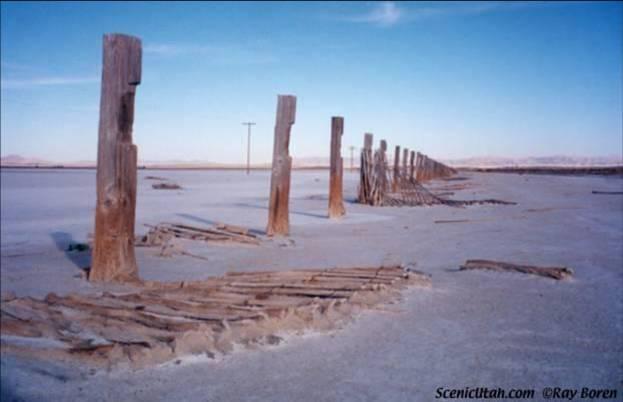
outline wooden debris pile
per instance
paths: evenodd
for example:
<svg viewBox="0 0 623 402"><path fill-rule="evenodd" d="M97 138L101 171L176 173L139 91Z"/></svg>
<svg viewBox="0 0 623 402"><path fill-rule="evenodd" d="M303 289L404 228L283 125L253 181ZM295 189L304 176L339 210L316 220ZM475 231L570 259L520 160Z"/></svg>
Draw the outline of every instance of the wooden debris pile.
<svg viewBox="0 0 623 402"><path fill-rule="evenodd" d="M573 275L573 271L566 267L541 267L525 265L520 265L504 262L500 262L488 260L467 260L460 268L460 270L473 270L478 269L505 272L516 272L540 276L560 280L569 278Z"/></svg>
<svg viewBox="0 0 623 402"><path fill-rule="evenodd" d="M449 201L435 195L415 179L400 177L396 179L392 178L388 179L398 183L396 187L397 191L386 193L384 199L383 205L392 206L401 206L444 205L448 203Z"/></svg>
<svg viewBox="0 0 623 402"><path fill-rule="evenodd" d="M58 296L52 292L43 300L7 295L0 305L2 353L10 352L43 358L71 359L96 367L109 367L121 364L136 367L165 362L177 357L192 354L213 355L230 352L234 344L250 345L279 342L284 331L322 330L334 328L351 318L358 311L398 299L401 289L411 285L430 286L429 276L406 270L399 266L369 268L348 268L321 270L303 270L279 272L239 272L201 281L169 283L146 282L132 292Z"/></svg>
<svg viewBox="0 0 623 402"><path fill-rule="evenodd" d="M260 239L246 228L219 223L212 227L199 227L176 223L161 223L155 226L147 225L150 229L147 234L137 239L136 246L166 246L173 239L178 238L211 242L219 244L224 244L235 243L249 245L260 245Z"/></svg>
<svg viewBox="0 0 623 402"><path fill-rule="evenodd" d="M183 189L180 185L167 178L158 176L149 175L145 176L145 180L149 180L156 181L156 183L153 183L152 186L153 189L161 189L170 190Z"/></svg>
<svg viewBox="0 0 623 402"><path fill-rule="evenodd" d="M157 189L174 190L183 188L178 184L173 182L160 182L152 184L152 189Z"/></svg>

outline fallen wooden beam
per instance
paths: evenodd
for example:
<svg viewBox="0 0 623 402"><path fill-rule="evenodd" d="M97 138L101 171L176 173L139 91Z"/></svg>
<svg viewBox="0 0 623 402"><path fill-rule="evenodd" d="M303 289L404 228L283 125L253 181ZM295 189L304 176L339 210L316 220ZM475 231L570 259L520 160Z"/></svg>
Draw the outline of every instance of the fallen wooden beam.
<svg viewBox="0 0 623 402"><path fill-rule="evenodd" d="M570 278L573 274L572 270L566 267L543 267L524 265L519 265L511 263L486 260L467 260L460 268L460 270L474 270L478 269L505 272L516 272L541 276L558 280Z"/></svg>
<svg viewBox="0 0 623 402"><path fill-rule="evenodd" d="M592 193L593 194L611 195L619 195L623 194L623 191L601 191L593 190Z"/></svg>
<svg viewBox="0 0 623 402"><path fill-rule="evenodd" d="M217 223L216 225L216 229L236 234L253 237L257 237L253 234L249 233L249 229L239 226L231 225L223 223Z"/></svg>
<svg viewBox="0 0 623 402"><path fill-rule="evenodd" d="M159 189L172 190L181 189L182 187L176 183L168 182L162 182L160 183L156 183L152 184L152 188L155 189Z"/></svg>
<svg viewBox="0 0 623 402"><path fill-rule="evenodd" d="M195 227L187 225L181 224L166 224L175 229L180 229L192 232L198 232L203 235L216 236L221 239L224 235L228 239L243 242L258 244L259 242L254 235L245 234L241 234L242 228L239 229L235 232L222 229L219 229L218 226L212 229L206 228Z"/></svg>

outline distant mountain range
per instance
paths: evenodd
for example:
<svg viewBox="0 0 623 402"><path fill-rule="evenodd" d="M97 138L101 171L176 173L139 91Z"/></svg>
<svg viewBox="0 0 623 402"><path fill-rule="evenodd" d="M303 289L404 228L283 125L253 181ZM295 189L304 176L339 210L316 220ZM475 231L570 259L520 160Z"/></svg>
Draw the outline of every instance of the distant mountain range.
<svg viewBox="0 0 623 402"><path fill-rule="evenodd" d="M532 157L513 158L507 157L476 157L456 159L440 159L441 162L454 167L577 167L600 166L618 166L623 165L623 158L619 156L587 157L559 155L554 156Z"/></svg>
<svg viewBox="0 0 623 402"><path fill-rule="evenodd" d="M455 159L439 159L439 161L454 167L564 167L611 166L623 166L623 158L619 156L587 157L556 155L554 156L513 158L509 157L475 157ZM74 168L78 167L87 168L95 167L95 161L55 162L33 157L26 157L13 154L0 157L0 166L7 167L61 167ZM235 163L218 163L207 161L191 161L168 160L164 161L139 161L139 166L154 168L244 168L245 164ZM305 157L303 158L293 158L293 168L329 167L329 159L324 157ZM251 168L270 168L270 163L253 164ZM344 168L350 168L350 157L344 156ZM358 166L358 157L354 161L354 165Z"/></svg>
<svg viewBox="0 0 623 402"><path fill-rule="evenodd" d="M26 157L13 154L0 157L0 166L7 167L55 167L78 168L93 168L97 165L95 161L56 162L38 158ZM168 160L164 161L139 161L138 165L153 168L163 167L164 168L217 168L221 167L228 168L240 168L246 166L242 164L235 164L217 163L206 161L191 161ZM254 168L270 167L269 164L253 165Z"/></svg>
<svg viewBox="0 0 623 402"><path fill-rule="evenodd" d="M34 158L27 158L17 155L12 154L6 156L0 157L0 166L32 166L41 164L42 165L49 165L53 163L42 159Z"/></svg>
<svg viewBox="0 0 623 402"><path fill-rule="evenodd" d="M553 156L512 158L513 157L496 157L492 156L451 159L440 158L439 161L453 167L514 167L518 166L525 167L576 167L599 166L619 166L623 165L623 157L612 156L594 157L583 157L560 155ZM320 157L311 157L307 158L295 158L293 163L295 167L305 167L320 166L325 167L329 165L329 159ZM344 169L350 167L350 157L343 156ZM359 166L359 157L354 157L354 166ZM393 161L391 154L388 160ZM428 156L435 158L433 154Z"/></svg>

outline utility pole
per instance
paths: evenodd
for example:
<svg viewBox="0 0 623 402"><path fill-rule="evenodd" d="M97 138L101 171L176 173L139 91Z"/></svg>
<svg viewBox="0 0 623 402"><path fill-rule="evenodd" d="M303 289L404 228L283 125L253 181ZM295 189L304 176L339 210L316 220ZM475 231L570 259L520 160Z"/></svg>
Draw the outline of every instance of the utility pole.
<svg viewBox="0 0 623 402"><path fill-rule="evenodd" d="M248 127L247 150L247 166L246 170L247 176L250 172L250 142L251 130L251 126L257 124L254 122L243 122L242 124L247 126Z"/></svg>
<svg viewBox="0 0 623 402"><path fill-rule="evenodd" d="M350 152L350 168L351 172L354 171L354 151L355 147L351 145L349 148Z"/></svg>

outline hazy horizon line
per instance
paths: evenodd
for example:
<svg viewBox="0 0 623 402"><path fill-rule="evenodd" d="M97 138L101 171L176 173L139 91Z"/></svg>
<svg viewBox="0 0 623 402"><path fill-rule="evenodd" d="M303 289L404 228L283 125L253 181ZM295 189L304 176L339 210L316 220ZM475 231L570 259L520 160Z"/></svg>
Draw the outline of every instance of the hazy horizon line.
<svg viewBox="0 0 623 402"><path fill-rule="evenodd" d="M535 163L552 164L576 164L623 165L623 155L612 154L608 155L584 155L562 154L548 154L550 155L516 156L487 155L458 157L451 158L435 157L435 155L427 155L432 158L448 164L505 164L510 165L523 163L531 164ZM68 160L62 161L30 156L23 156L19 154L7 154L0 156L1 165L6 166L17 166L21 165L28 166L36 165L59 166L96 166L96 160ZM187 159L138 159L138 166L181 166L246 167L246 161L229 161L225 162L209 160ZM302 157L293 156L293 163L298 166L329 166L329 157L318 156ZM271 160L253 162L249 165L253 168L271 166ZM350 166L350 156L343 155L345 169ZM358 156L354 156L354 165L358 166ZM388 152L388 161L393 160L392 154Z"/></svg>

